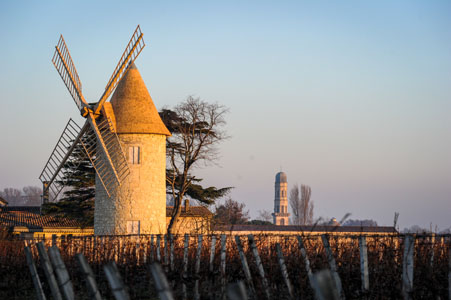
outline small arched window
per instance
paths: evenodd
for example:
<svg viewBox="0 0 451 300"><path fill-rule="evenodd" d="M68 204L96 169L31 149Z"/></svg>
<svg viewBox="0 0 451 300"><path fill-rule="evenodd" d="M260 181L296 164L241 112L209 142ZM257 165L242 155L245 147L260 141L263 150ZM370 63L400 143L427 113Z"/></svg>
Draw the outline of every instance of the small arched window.
<svg viewBox="0 0 451 300"><path fill-rule="evenodd" d="M285 221L286 220L282 219L281 218L280 225L285 225Z"/></svg>

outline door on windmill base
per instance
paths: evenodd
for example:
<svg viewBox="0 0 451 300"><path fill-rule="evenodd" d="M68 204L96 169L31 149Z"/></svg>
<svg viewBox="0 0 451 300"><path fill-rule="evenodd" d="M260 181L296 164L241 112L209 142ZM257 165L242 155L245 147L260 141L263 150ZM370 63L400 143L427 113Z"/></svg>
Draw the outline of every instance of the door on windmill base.
<svg viewBox="0 0 451 300"><path fill-rule="evenodd" d="M132 235L139 235L140 233L140 221L127 221L127 234Z"/></svg>

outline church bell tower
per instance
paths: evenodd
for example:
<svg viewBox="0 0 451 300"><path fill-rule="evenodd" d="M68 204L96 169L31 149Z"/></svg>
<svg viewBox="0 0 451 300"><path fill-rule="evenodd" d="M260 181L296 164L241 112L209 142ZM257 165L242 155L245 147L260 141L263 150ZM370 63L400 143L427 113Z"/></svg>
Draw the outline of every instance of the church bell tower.
<svg viewBox="0 0 451 300"><path fill-rule="evenodd" d="M274 225L289 225L289 218L290 214L288 212L287 188L287 176L284 172L280 172L276 174L275 183L275 195L274 206L273 221Z"/></svg>

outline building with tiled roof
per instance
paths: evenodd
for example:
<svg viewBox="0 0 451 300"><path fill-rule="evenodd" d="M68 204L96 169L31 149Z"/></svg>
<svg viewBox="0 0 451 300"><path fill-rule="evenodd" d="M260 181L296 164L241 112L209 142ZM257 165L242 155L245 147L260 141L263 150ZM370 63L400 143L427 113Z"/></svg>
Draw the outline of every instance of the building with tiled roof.
<svg viewBox="0 0 451 300"><path fill-rule="evenodd" d="M174 227L174 234L183 234L187 233L192 234L209 233L211 230L211 221L213 217L213 213L207 208L203 206L189 206L189 200L185 200L185 204L182 208L180 216L178 220ZM166 206L166 214L167 226L169 224L173 210L173 206Z"/></svg>
<svg viewBox="0 0 451 300"><path fill-rule="evenodd" d="M4 228L15 235L19 235L26 238L39 237L49 238L53 236L70 235L76 236L83 235L91 235L95 233L93 227L84 227L77 221L73 219L48 215L42 215L41 210L39 206L18 206L12 207L4 206L0 208L0 228ZM211 220L214 214L204 206L190 206L189 201L185 201L185 205L182 210L176 229L175 233L180 234L188 233L192 234L209 232ZM166 218L167 224L169 224L173 209L173 206L166 206Z"/></svg>
<svg viewBox="0 0 451 300"><path fill-rule="evenodd" d="M57 217L49 215L41 215L40 207L32 206L22 206L10 207L6 206L4 207L0 207L0 227L5 228L13 234L29 238L36 237L50 237L53 235L89 235L93 234L93 228L83 228L81 224L75 220L67 218Z"/></svg>
<svg viewBox="0 0 451 300"><path fill-rule="evenodd" d="M4 207L8 205L8 203L4 198L0 197L0 207Z"/></svg>
<svg viewBox="0 0 451 300"><path fill-rule="evenodd" d="M290 225L283 226L277 225L255 225L237 224L233 225L227 224L213 224L212 220L214 215L209 209L203 206L190 206L186 200L175 228L174 234L183 234L187 233L192 234L220 234L245 235L249 234L282 235L316 234L353 235L366 235L379 234L388 235L397 234L397 230L393 227L389 226L348 226L326 225L310 225L306 226ZM57 217L49 215L41 215L40 207L26 206L11 207L5 206L0 208L0 228L4 228L15 235L19 235L26 238L33 238L41 237L50 238L53 236L70 235L77 236L94 234L93 227L87 227L83 228L80 223L73 219ZM168 225L174 208L171 206L166 206L166 219Z"/></svg>

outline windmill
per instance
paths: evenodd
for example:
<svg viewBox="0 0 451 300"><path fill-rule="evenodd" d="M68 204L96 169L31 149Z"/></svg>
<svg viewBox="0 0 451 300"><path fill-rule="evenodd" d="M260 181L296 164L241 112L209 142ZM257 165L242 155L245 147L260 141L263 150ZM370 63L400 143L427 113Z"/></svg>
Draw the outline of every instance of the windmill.
<svg viewBox="0 0 451 300"><path fill-rule="evenodd" d="M165 198L161 190L166 188L162 171L165 167L165 138L170 134L162 122L134 62L145 46L142 33L138 24L99 100L94 103L88 103L83 96L81 83L63 36L59 40L52 61L74 101L80 113L86 120L81 128L70 118L39 178L42 182L44 187L43 195L57 196L65 186L65 167L76 167L81 158L76 155L87 155L96 172L95 227L96 234L115 234L140 233L142 226L145 232L160 233L165 229ZM130 151L124 152L123 147L128 147ZM148 159L143 161L143 153ZM73 151L76 149L83 149L83 151ZM147 185L153 190L145 189ZM155 204L162 207L154 208ZM112 94L111 101L107 101Z"/></svg>

